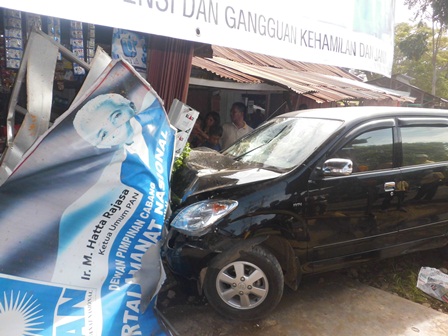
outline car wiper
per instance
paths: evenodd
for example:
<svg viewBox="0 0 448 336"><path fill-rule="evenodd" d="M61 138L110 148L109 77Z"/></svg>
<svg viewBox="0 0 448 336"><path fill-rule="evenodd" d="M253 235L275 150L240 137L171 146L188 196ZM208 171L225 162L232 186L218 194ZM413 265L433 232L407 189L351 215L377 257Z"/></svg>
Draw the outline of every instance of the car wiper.
<svg viewBox="0 0 448 336"><path fill-rule="evenodd" d="M270 141L260 145L240 155L234 158L235 161L239 161L241 158L254 151L268 144L271 140Z"/></svg>
<svg viewBox="0 0 448 336"><path fill-rule="evenodd" d="M275 139L285 130L287 126L284 126L277 134L268 141L246 152L234 158L235 161L238 161L243 157L252 152L262 147L267 145Z"/></svg>

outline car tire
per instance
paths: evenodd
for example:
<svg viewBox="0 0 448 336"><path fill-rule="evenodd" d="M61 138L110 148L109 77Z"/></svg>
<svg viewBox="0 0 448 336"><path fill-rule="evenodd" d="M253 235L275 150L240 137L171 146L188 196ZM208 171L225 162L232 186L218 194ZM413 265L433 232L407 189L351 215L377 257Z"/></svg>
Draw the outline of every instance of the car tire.
<svg viewBox="0 0 448 336"><path fill-rule="evenodd" d="M226 261L223 267L209 267L206 273L204 281L204 293L209 303L214 309L225 317L240 320L252 320L262 318L272 311L277 305L282 297L284 285L283 273L280 264L272 253L260 246L256 245L249 250L241 253L239 259Z"/></svg>

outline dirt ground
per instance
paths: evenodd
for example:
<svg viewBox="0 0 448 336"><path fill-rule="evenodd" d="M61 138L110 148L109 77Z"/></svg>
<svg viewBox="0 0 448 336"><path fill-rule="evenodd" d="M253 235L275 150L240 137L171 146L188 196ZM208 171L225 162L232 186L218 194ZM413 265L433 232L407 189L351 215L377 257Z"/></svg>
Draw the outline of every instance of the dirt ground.
<svg viewBox="0 0 448 336"><path fill-rule="evenodd" d="M354 279L374 287L397 295L404 298L431 308L444 313L448 314L448 303L443 302L432 297L419 290L416 286L419 271L422 266L436 268L446 273L448 272L448 258L442 257L441 250L430 250L432 251L419 252L371 263L367 263L357 268L346 269L338 272L345 274Z"/></svg>
<svg viewBox="0 0 448 336"><path fill-rule="evenodd" d="M417 279L420 268L424 266L436 268L442 271L448 269L448 260L441 257L440 251L419 252L407 255L375 262L366 263L358 267L345 269L303 278L304 286L308 283L322 283L334 281L338 279L359 282L393 294L448 315L448 304L431 297L416 287ZM171 320L176 318L176 314L187 314L196 318L183 323L181 336L192 335L217 336L232 335L262 335L264 330L273 329L278 322L274 315L260 321L244 322L227 320L212 310L203 296L198 295L193 285L177 280L168 273L168 278L158 297L158 308L164 316L168 316ZM297 293L286 289L284 295L293 296Z"/></svg>

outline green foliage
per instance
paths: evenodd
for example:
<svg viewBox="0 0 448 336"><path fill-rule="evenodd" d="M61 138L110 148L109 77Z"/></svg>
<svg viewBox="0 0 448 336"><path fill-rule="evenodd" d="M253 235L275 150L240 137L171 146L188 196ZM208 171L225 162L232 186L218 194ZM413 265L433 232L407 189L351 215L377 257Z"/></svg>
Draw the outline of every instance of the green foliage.
<svg viewBox="0 0 448 336"><path fill-rule="evenodd" d="M399 295L399 296L418 303L424 303L428 301L428 298L426 294L416 287L418 276L419 269L414 269L408 268L404 269L400 268L396 268L397 273L388 275L390 276L390 282L393 288L393 292Z"/></svg>
<svg viewBox="0 0 448 336"><path fill-rule="evenodd" d="M395 51L393 71L394 74L405 74L415 79L412 84L427 92L443 98L448 97L448 40L446 34L448 22L448 1L444 0L405 0L404 2L415 14L414 20L417 24L411 26L405 23L399 24L395 27Z"/></svg>
<svg viewBox="0 0 448 336"><path fill-rule="evenodd" d="M438 42L439 46L434 65L433 52L434 43L432 30L425 24L410 25L407 23L401 23L396 25L395 30L395 42L394 61L392 73L396 74L404 74L413 78L411 84L427 92L432 93L432 86L434 70L435 65L436 77L435 95L444 98L448 97L448 38L444 35ZM426 35L426 41L422 40Z"/></svg>
<svg viewBox="0 0 448 336"><path fill-rule="evenodd" d="M183 150L183 151L179 157L175 159L173 166L173 174L180 168L184 165L185 161L188 157L190 153L191 149L189 142L188 144L187 142Z"/></svg>
<svg viewBox="0 0 448 336"><path fill-rule="evenodd" d="M171 179L171 189L170 187L171 194L171 204L173 208L174 208L180 204L181 200L178 194L181 194L188 184L188 182L182 173L182 169L185 165L186 161L190 154L191 150L190 144L187 142L183 150L183 151L179 157L175 159L173 166L172 174Z"/></svg>
<svg viewBox="0 0 448 336"><path fill-rule="evenodd" d="M421 31L421 30L407 36L397 44L399 48L402 52L408 59L417 61L421 59L421 58L428 50L428 37L429 33L426 31Z"/></svg>

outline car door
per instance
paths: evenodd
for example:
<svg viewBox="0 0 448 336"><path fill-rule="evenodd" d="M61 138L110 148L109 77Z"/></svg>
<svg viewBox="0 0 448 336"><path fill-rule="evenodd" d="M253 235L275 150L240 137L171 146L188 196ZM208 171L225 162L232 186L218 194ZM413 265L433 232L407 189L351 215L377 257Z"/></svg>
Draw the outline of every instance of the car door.
<svg viewBox="0 0 448 336"><path fill-rule="evenodd" d="M371 122L357 128L351 132L326 155L312 174L309 182L308 195L305 204L305 209L309 238L308 253L315 269L332 267L344 262L349 258L355 259L372 257L395 245L398 226L403 216L399 211L390 212L391 209L398 209L398 201L393 199L396 186L402 179L394 154L396 147L393 140L396 136L395 120L391 119ZM323 176L319 169L325 160L330 158L347 158L353 161L353 173L347 176Z"/></svg>
<svg viewBox="0 0 448 336"><path fill-rule="evenodd" d="M447 243L448 223L448 186L447 182L448 172L448 119L424 117L426 118L399 118L399 134L402 145L402 159L403 193L401 207L408 217L401 222L399 228L399 242L406 251L423 249L442 246Z"/></svg>

